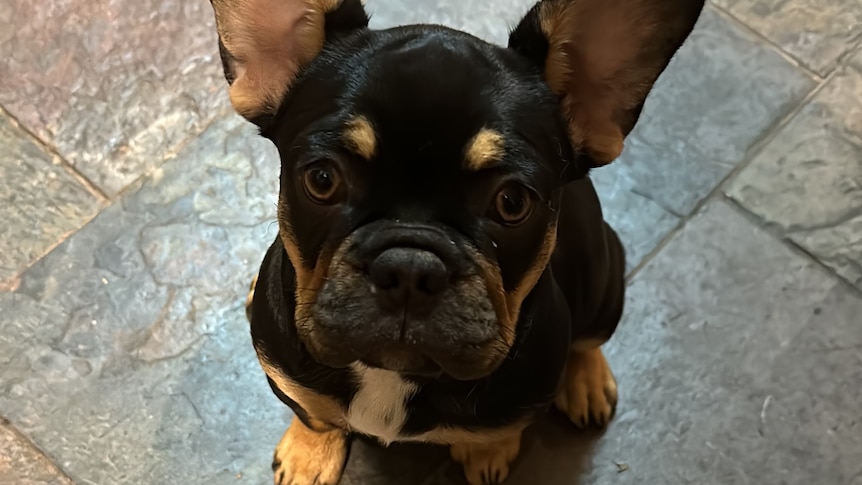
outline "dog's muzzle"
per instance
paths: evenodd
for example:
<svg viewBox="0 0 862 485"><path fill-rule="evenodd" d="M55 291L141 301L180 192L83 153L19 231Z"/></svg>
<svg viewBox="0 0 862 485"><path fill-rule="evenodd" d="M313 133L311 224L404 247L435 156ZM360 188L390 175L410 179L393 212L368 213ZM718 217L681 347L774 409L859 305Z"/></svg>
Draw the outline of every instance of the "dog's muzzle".
<svg viewBox="0 0 862 485"><path fill-rule="evenodd" d="M311 351L323 362L335 366L344 366L356 361L401 372L425 375L444 373L459 379L477 378L490 372L499 358L499 327L495 310L488 296L487 287L478 265L463 249L464 244L437 226L384 222L358 230L342 244L331 262L327 279L317 296L311 326L306 335Z"/></svg>

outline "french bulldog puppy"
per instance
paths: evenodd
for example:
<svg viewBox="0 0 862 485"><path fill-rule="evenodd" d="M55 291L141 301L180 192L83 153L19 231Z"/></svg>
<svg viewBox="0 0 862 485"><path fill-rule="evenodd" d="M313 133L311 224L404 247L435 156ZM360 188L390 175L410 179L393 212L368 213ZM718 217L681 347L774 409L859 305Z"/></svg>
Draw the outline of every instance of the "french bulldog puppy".
<svg viewBox="0 0 862 485"><path fill-rule="evenodd" d="M437 25L412 25L372 31L361 0L213 0L220 51L233 107L277 147L281 160L277 237L266 254L247 302L253 344L272 390L296 415L275 451L273 466L277 485L335 485L341 477L351 435L368 435L383 443L417 441L447 445L472 485L502 483L518 453L523 430L553 404L579 426L604 426L614 415L618 388L600 347L613 335L623 311L625 261L621 242L606 222L587 172L617 159L653 85L691 31L703 7L703 0L543 0L533 6L511 33L507 47L492 45L468 34Z"/></svg>

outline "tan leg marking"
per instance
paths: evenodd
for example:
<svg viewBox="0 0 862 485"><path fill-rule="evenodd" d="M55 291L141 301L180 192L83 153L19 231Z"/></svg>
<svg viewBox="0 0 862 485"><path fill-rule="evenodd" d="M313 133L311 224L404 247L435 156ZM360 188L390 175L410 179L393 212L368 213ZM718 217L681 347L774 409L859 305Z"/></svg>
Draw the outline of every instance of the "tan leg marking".
<svg viewBox="0 0 862 485"><path fill-rule="evenodd" d="M470 485L489 485L500 484L509 476L510 466L519 454L523 426L511 430L506 436L495 436L487 441L473 440L464 443L452 444L450 448L450 453L453 459L462 465L467 480Z"/></svg>
<svg viewBox="0 0 862 485"><path fill-rule="evenodd" d="M251 322L251 307L252 303L258 278L258 275L255 275L252 280L250 285L245 304L245 308L247 319Z"/></svg>
<svg viewBox="0 0 862 485"><path fill-rule="evenodd" d="M295 417L276 448L273 459L274 485L336 485L341 477L347 456L348 444L346 434L340 430L317 432L306 427L299 418Z"/></svg>
<svg viewBox="0 0 862 485"><path fill-rule="evenodd" d="M334 428L347 429L346 419L346 411L335 399L309 389L294 381L277 367L273 365L265 354L258 352L259 363L267 375L275 384L278 389L298 404L308 415L312 425L319 430Z"/></svg>
<svg viewBox="0 0 862 485"><path fill-rule="evenodd" d="M613 417L617 402L617 384L610 368L600 348L596 347L585 349L585 343L576 343L572 347L568 360L563 385L555 400L556 407L568 416L574 424L580 427L586 427L590 425L605 426Z"/></svg>

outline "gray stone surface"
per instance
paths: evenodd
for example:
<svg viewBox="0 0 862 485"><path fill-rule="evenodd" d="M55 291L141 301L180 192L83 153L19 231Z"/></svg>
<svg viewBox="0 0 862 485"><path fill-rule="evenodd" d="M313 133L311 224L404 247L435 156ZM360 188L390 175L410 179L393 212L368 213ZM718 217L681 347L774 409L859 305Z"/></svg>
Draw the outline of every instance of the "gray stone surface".
<svg viewBox="0 0 862 485"><path fill-rule="evenodd" d="M729 195L834 270L849 282L862 290L862 51L847 66L843 67L801 111L755 158L726 189Z"/></svg>
<svg viewBox="0 0 862 485"><path fill-rule="evenodd" d="M233 117L216 125L153 175L153 179L101 213L97 218L26 273L17 292L0 294L0 411L50 455L71 476L82 483L237 483L240 474L248 484L270 480L269 460L289 416L271 394L253 352L242 307L247 286L275 232L273 223L278 171L274 147L256 138L251 126Z"/></svg>
<svg viewBox="0 0 862 485"><path fill-rule="evenodd" d="M43 255L69 233L77 229L97 213L101 205L99 200L55 160L33 141L31 137L0 111L0 200L0 291L13 287L17 284L16 275Z"/></svg>
<svg viewBox="0 0 862 485"><path fill-rule="evenodd" d="M857 404L862 399L860 350L862 346L862 298L816 264L795 253L721 201L711 202L638 274L629 288L625 318L606 353L619 382L621 398L617 416L604 435L578 433L556 416L535 429L524 443L527 449L508 484L716 484L862 484L862 426ZM435 483L463 484L452 469Z"/></svg>
<svg viewBox="0 0 862 485"><path fill-rule="evenodd" d="M0 483L12 485L72 485L70 481L57 470L49 459L36 449L23 437L0 418Z"/></svg>
<svg viewBox="0 0 862 485"><path fill-rule="evenodd" d="M109 195L114 195L141 175L157 166L184 140L197 134L226 104L211 7L207 1L164 0L55 0L48 2L33 2L29 0L3 0L0 17L0 104L48 143Z"/></svg>
<svg viewBox="0 0 862 485"><path fill-rule="evenodd" d="M648 99L642 117L627 141L623 156L609 166L593 171L609 222L619 230L627 248L630 268L638 263L684 217L726 177L733 167L744 160L750 147L767 133L777 120L789 113L814 86L813 80L800 72L774 51L708 7L704 12L695 30L661 77Z"/></svg>
<svg viewBox="0 0 862 485"><path fill-rule="evenodd" d="M366 3L366 9L372 15L370 24L372 28L386 28L409 23L440 24L453 28L463 30L487 41L506 46L509 32L526 13L536 0L499 0L491 2L482 0L443 0L427 1L375 0Z"/></svg>
<svg viewBox="0 0 862 485"><path fill-rule="evenodd" d="M726 9L736 17L820 74L825 75L834 68L840 57L862 39L862 2L851 0L713 0L716 4Z"/></svg>

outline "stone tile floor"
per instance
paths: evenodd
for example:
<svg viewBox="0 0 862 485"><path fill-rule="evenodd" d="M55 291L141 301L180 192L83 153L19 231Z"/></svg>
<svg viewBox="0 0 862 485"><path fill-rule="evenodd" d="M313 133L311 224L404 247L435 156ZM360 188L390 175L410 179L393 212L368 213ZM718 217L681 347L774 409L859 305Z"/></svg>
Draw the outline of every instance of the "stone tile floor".
<svg viewBox="0 0 862 485"><path fill-rule="evenodd" d="M246 286L273 236L277 170L275 152L229 110L217 56L212 16L208 2L171 0L0 0L0 465L1 484L269 484L269 459L290 415L269 392L250 345L242 308ZM529 432L511 484L862 484L862 29L862 3L848 0L713 0L694 33L661 79L620 161L593 174L611 222L619 229L630 254L628 305L622 326L607 348L623 394L617 418L604 434L579 434L554 415ZM369 0L375 27L418 21L446 23L500 43L531 0L445 0L414 2ZM384 450L358 441L342 483L348 485L457 485L463 482L443 450L413 445Z"/></svg>

